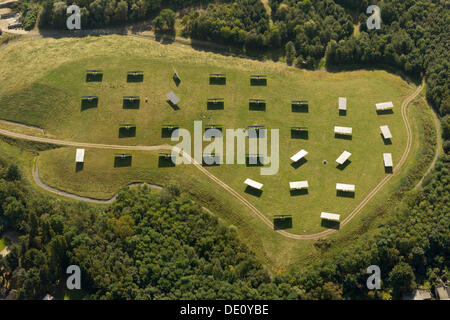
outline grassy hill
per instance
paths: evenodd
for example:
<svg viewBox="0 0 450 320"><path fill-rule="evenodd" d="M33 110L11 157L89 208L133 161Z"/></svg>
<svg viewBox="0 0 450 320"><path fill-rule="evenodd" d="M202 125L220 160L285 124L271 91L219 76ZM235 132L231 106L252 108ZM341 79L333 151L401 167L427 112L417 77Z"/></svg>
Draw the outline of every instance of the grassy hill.
<svg viewBox="0 0 450 320"><path fill-rule="evenodd" d="M270 219L276 214L293 214L293 227L287 231L298 234L308 234L325 230L319 216L321 211L337 212L344 219L385 175L382 158L383 151L393 153L394 165L403 152L406 144L406 132L400 113L401 101L414 90L398 76L385 71L367 70L332 73L321 71L303 71L276 63L255 61L197 51L188 47L170 46L127 37L109 36L108 37L30 41L8 46L0 52L1 59L6 62L0 68L0 118L38 126L45 129L46 134L60 139L107 144L140 145L156 145L171 142L161 134L161 124L173 123L192 131L194 120L223 125L229 129L246 128L251 125L263 125L268 129L280 129L280 171L274 176L260 176L259 168L242 165L223 165L207 169L245 197ZM267 255L273 264L278 265L298 260L312 252L312 241L301 245L273 233L246 209L192 166L185 165L174 168L160 167L157 152L133 152L132 167L114 167L114 150L87 149L83 170L77 170L74 162L75 151L72 147L41 152L39 163L42 180L52 186L81 195L109 199L120 187L130 183L143 181L160 184L176 179L206 205L211 202L215 213L223 212L225 221L242 227L246 239L252 238L252 227L257 237L250 245L263 256ZM243 182L247 176L264 184L263 192L259 197L246 193ZM308 194L290 195L288 181L309 180ZM356 184L355 197L336 195L336 182ZM119 138L119 123L136 123L136 137ZM334 125L353 127L353 139L338 139L333 134ZM376 115L375 103L393 100L395 106L393 114ZM307 162L297 168L291 164L289 157L301 149L308 150ZM124 109L122 96L139 95L142 100L138 109ZM98 107L81 110L81 95L98 95ZM227 73L227 84L223 86L210 86L208 74ZM86 69L102 69L104 73L102 82L86 82ZM262 98L267 100L266 111L249 110L248 98ZM351 163L343 168L336 168L335 159L345 150L352 152ZM250 86L250 74L268 74L268 86ZM292 112L290 101L300 99L309 100L308 112ZM206 100L215 97L225 98L224 110L208 110ZM392 144L385 144L380 136L379 125L389 125L393 135ZM144 82L127 82L127 70L144 70ZM308 138L292 138L290 126L308 126ZM170 107L165 94L173 90L181 99L178 111ZM348 98L348 111L345 116L339 115L336 105L340 96ZM178 87L171 78L175 67L182 79ZM410 158L407 168L415 162ZM400 180L395 179L389 190ZM421 147L415 144L413 153ZM383 189L384 198L388 191Z"/></svg>

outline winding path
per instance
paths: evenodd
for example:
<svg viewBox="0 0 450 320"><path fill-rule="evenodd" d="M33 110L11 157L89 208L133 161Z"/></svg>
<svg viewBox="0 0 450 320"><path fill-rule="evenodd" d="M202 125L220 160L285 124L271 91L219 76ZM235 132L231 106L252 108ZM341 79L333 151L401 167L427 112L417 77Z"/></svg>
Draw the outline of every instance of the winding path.
<svg viewBox="0 0 450 320"><path fill-rule="evenodd" d="M38 159L36 159L35 166L33 173L33 178L36 184L43 189L49 192L62 196L75 200L87 202L97 204L110 204L115 201L117 197L117 192L113 197L109 199L104 200L81 196L61 190L50 186L46 184L40 179L39 172L38 163ZM134 187L142 185L147 185L151 188L158 189L162 189L162 186L152 184L144 183L133 183L128 185L128 187Z"/></svg>
<svg viewBox="0 0 450 320"><path fill-rule="evenodd" d="M365 206L376 194L401 168L404 164L409 154L412 144L412 130L407 115L408 105L419 95L425 85L422 83L416 90L403 101L401 108L402 118L405 124L407 136L407 142L406 147L402 156L394 168L393 173L384 177L378 184L349 215L341 222L340 227L344 226L365 207ZM0 129L0 134L6 136L13 138L37 142L63 146L91 148L120 150L139 151L171 150L180 153L180 150L167 144L154 146L136 146L114 145L77 142L40 137L23 134ZM266 224L269 228L274 229L273 222L270 220L259 210L240 194L224 182L210 172L188 155L181 151L182 156L190 160L193 165L200 171L227 191L234 197L240 201ZM33 173L34 179L38 186L48 191L77 200L85 201L95 203L110 203L115 200L115 196L108 200L102 200L77 196L51 187L45 184L40 180L38 168L36 161L36 167ZM337 231L336 229L329 229L318 233L305 235L294 234L283 230L277 230L278 233L288 238L300 240L305 240L316 239L328 235Z"/></svg>

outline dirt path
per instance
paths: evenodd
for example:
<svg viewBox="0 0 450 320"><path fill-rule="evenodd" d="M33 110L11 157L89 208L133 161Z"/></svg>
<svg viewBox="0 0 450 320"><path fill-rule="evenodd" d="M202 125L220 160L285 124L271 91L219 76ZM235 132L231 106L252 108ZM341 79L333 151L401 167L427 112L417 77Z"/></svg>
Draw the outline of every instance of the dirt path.
<svg viewBox="0 0 450 320"><path fill-rule="evenodd" d="M38 163L38 159L36 159L35 167L33 171L33 178L36 184L43 189L49 192L62 196L75 200L87 202L97 204L110 204L115 201L117 197L117 193L111 198L106 200L102 200L89 197L85 197L74 194L61 190L51 187L43 182L40 178L39 173ZM143 185L147 185L151 188L158 189L162 189L162 186L152 184L142 183L133 183L127 186L130 187L135 187Z"/></svg>
<svg viewBox="0 0 450 320"><path fill-rule="evenodd" d="M407 115L408 106L420 93L424 87L422 83L416 90L403 101L401 108L402 118L405 124L407 136L407 144L404 152L394 169L392 174L386 176L346 218L341 222L340 227L344 226L365 207L365 206L376 194L401 168L405 162L412 146L412 130ZM6 130L0 128L0 134L13 138L57 145L66 146L105 149L127 150L138 151L171 150L179 152L181 151L167 144L154 146L136 146L114 145L87 143L68 141L27 135ZM273 222L270 220L259 210L246 199L227 184L215 176L187 154L181 153L183 157L189 159L197 169L219 185L241 202L264 222L269 228L274 229ZM78 196L50 187L42 182L39 177L38 166L36 162L36 168L33 173L34 179L38 186L50 192L71 198L77 200L105 204L113 202L115 198L107 200L101 200ZM336 229L328 229L319 233L304 235L293 234L283 230L277 230L277 232L286 237L293 239L301 240L316 239L328 235L337 231Z"/></svg>

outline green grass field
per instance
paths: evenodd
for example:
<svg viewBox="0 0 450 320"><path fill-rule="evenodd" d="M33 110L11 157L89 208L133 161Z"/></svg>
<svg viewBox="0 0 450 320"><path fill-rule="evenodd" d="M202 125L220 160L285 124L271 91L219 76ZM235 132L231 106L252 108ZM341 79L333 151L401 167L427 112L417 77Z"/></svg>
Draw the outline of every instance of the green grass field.
<svg viewBox="0 0 450 320"><path fill-rule="evenodd" d="M110 36L94 38L28 41L6 47L0 53L4 65L0 66L0 118L38 126L45 129L46 134L59 139L106 144L141 145L156 145L171 142L161 136L161 124L173 123L192 131L194 120L224 125L226 129L245 128L250 125L264 125L269 129L280 129L280 171L274 176L260 176L258 168L241 165L221 165L207 169L244 196L270 219L276 214L293 214L293 227L287 231L298 234L309 234L324 230L319 217L321 211L337 212L344 219L385 175L382 158L382 152L392 152L395 165L406 145L406 132L400 113L401 101L414 90L398 76L381 70L365 70L334 73L323 71L304 71L271 62L260 62L197 51L187 47L171 46L126 37ZM243 238L249 241L253 229L257 236L250 245L262 258L274 265L284 265L313 254L312 241L305 241L299 249L298 242L284 239L270 230L236 200L192 166L184 165L173 168L159 168L157 152L133 152L132 167L114 167L114 150L87 149L83 170L76 170L74 148L61 148L40 153L39 167L42 180L51 186L81 195L108 199L121 187L134 182L165 183L175 178L204 205L210 207L228 224L234 224L241 228ZM310 187L307 194L290 196L288 181L308 180ZM244 180L248 177L265 184L259 198L245 192ZM355 197L343 197L336 194L336 182L356 184ZM292 167L289 157L301 149L309 151L307 162L298 168ZM136 137L119 138L119 123L136 123ZM141 101L139 109L123 109L122 97L126 95L140 95ZM375 102L394 101L394 114L378 115L375 111ZM334 125L353 127L352 140L334 138ZM81 110L81 95L98 95L99 107ZM345 150L352 152L351 163L342 170L336 168L335 159ZM145 74L143 83L130 83L125 80L127 70L143 70ZM308 139L292 139L290 126L309 126ZM210 86L208 74L227 73L227 86ZM264 111L249 110L248 98L265 98L268 108ZM215 97L225 98L224 110L207 110L206 99ZM309 100L309 112L292 112L290 101L300 99ZM103 82L86 82L86 69L103 69ZM165 94L173 90L181 99L180 110L174 110L167 104ZM379 131L379 125L389 125L394 137L390 146L384 144ZM250 74L268 74L268 86L250 86ZM348 97L348 111L346 116L338 115L337 102L339 96ZM172 80L173 68L180 74L182 81L178 88ZM415 162L409 159L408 167Z"/></svg>
<svg viewBox="0 0 450 320"><path fill-rule="evenodd" d="M277 175L259 176L259 168L251 168L244 165L226 165L210 168L211 172L242 193L270 218L275 214L293 214L292 232L302 234L318 232L323 229L319 215L321 211L338 212L344 218L385 175L382 159L382 152L392 152L395 163L405 146L405 132L399 110L402 99L411 89L398 77L383 71L362 71L335 73L302 71L272 63L264 63L195 52L191 49L188 55L182 55L181 48L166 47L164 56L159 52L161 45L137 40L109 37L108 38L61 41L61 45L69 50L75 41L79 48L86 47L86 52L98 52L115 44L114 49L95 56L61 63L29 83L23 78L24 87L20 90L4 93L0 99L3 106L0 117L41 127L57 138L87 142L135 145L155 145L169 142L161 133L161 124L173 123L193 132L193 120L202 120L206 123L224 124L226 128L245 128L250 125L264 125L269 129L280 129L280 169ZM78 193L88 193L108 197L117 190L118 182L130 181L129 173L103 174L97 179L91 179L98 175L87 169L77 177L56 175L53 180L61 180L60 185L66 188L64 181L80 181L70 189ZM243 192L245 188L242 182L247 176L265 184L263 194L259 198ZM112 156L105 157L101 154L92 160L86 159L86 166L95 165L97 172L112 170ZM287 182L308 179L310 186L308 194L291 196ZM397 107L392 115L376 115L374 103L392 100ZM357 189L354 197L337 196L335 186L337 182L355 184ZM307 162L298 168L292 167L289 157L301 149L308 150ZM334 125L354 127L352 140L334 138ZM119 123L136 123L136 137L119 138ZM82 95L99 95L98 107L82 110L80 99ZM124 95L138 95L142 97L139 109L123 109ZM384 145L379 133L379 125L388 124L394 136L392 145ZM208 85L210 72L223 72L227 74L226 86ZM291 139L290 126L308 126L309 130L308 139ZM351 163L343 169L337 169L334 160L345 150L352 152ZM224 110L207 110L206 99L212 97L225 97ZM253 97L267 99L266 111L249 110L248 99ZM292 112L290 101L304 98L310 102L308 112ZM145 71L144 82L128 83L125 72L136 69ZM250 86L249 74L268 74L268 86ZM174 110L167 104L165 94L172 90L181 98L180 110ZM105 71L101 82L86 82L86 69L98 69ZM341 117L337 110L337 99L340 95L348 98L348 114ZM149 48L148 53L136 53L132 55L120 51L126 47ZM64 156L56 165L72 164L73 152ZM177 70L182 80L178 88L172 79L173 67ZM148 167L135 164L128 171L137 174ZM142 162L151 167L158 163L144 157ZM52 175L43 175L50 182ZM149 103L144 102L144 97L149 97ZM43 47L35 48L37 54Z"/></svg>

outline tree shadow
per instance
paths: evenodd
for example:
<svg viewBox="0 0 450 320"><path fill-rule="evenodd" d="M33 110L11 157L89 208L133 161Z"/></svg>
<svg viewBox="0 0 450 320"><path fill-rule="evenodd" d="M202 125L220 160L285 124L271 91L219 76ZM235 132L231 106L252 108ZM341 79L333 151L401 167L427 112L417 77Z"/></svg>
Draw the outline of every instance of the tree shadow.
<svg viewBox="0 0 450 320"><path fill-rule="evenodd" d="M102 82L103 76L103 74L102 73L94 74L89 73L87 74L86 75L86 82Z"/></svg>
<svg viewBox="0 0 450 320"><path fill-rule="evenodd" d="M361 70L374 71L378 70L387 71L387 72L401 77L405 81L409 83L412 82L416 85L420 85L421 81L420 75L414 76L404 74L401 70L395 68L389 65L382 64L374 65L367 66L369 65L345 65L335 66L326 64L326 71L334 73L339 73L345 71L352 71Z"/></svg>
<svg viewBox="0 0 450 320"><path fill-rule="evenodd" d="M348 140L352 140L352 135L347 135L343 134L335 133L335 138L338 139Z"/></svg>
<svg viewBox="0 0 450 320"><path fill-rule="evenodd" d="M162 44L172 44L175 40L176 37L175 30L169 30L161 31L155 30L155 40L161 43Z"/></svg>
<svg viewBox="0 0 450 320"><path fill-rule="evenodd" d="M256 189L250 186L247 186L245 190L243 191L246 193L259 198L259 196L260 198L263 192L262 190Z"/></svg>
<svg viewBox="0 0 450 320"><path fill-rule="evenodd" d="M84 162L76 162L76 166L75 171L78 172L83 170L84 168Z"/></svg>
<svg viewBox="0 0 450 320"><path fill-rule="evenodd" d="M250 81L250 85L253 86L267 86L267 79L265 78L261 78L259 79L255 78L251 78Z"/></svg>
<svg viewBox="0 0 450 320"><path fill-rule="evenodd" d="M308 161L306 158L304 158L300 159L300 160L296 162L292 162L291 165L294 169L297 169L303 165Z"/></svg>
<svg viewBox="0 0 450 320"><path fill-rule="evenodd" d="M282 218L274 218L274 222L273 220L274 226L274 230L280 230L291 229L292 227L292 217L286 217Z"/></svg>
<svg viewBox="0 0 450 320"><path fill-rule="evenodd" d="M174 131L178 129L178 127L163 127L161 130L161 137L164 138L171 138ZM175 138L179 136L177 135L173 136L175 137Z"/></svg>
<svg viewBox="0 0 450 320"><path fill-rule="evenodd" d="M169 100L166 101L173 110L174 110L176 111L181 109L178 107L179 106L173 103Z"/></svg>
<svg viewBox="0 0 450 320"><path fill-rule="evenodd" d="M355 198L355 192L350 191L346 191L338 190L336 192L336 196L340 197L349 198Z"/></svg>
<svg viewBox="0 0 450 320"><path fill-rule="evenodd" d="M326 219L322 219L321 222L321 226L325 228L339 230L340 228L340 222L328 220Z"/></svg>
<svg viewBox="0 0 450 320"><path fill-rule="evenodd" d="M303 130L302 131L291 129L291 139L301 139L308 140L309 138L309 131Z"/></svg>
<svg viewBox="0 0 450 320"><path fill-rule="evenodd" d="M309 111L309 105L307 104L291 104L291 108L292 112L299 113L308 113Z"/></svg>
<svg viewBox="0 0 450 320"><path fill-rule="evenodd" d="M207 109L210 110L223 110L224 108L224 101L208 101L207 104Z"/></svg>
<svg viewBox="0 0 450 320"><path fill-rule="evenodd" d="M249 102L249 110L254 111L266 111L266 103L264 102L259 103L253 102Z"/></svg>
<svg viewBox="0 0 450 320"><path fill-rule="evenodd" d="M350 160L346 160L343 164L339 164L335 167L338 169L342 171L343 170L348 167L351 163L351 161Z"/></svg>
<svg viewBox="0 0 450 320"><path fill-rule="evenodd" d="M308 189L304 188L300 189L296 189L290 190L290 196L297 196L308 195L309 193Z"/></svg>
<svg viewBox="0 0 450 320"><path fill-rule="evenodd" d="M132 157L130 156L123 157L121 156L116 156L114 159L114 166L115 168L124 167L131 167L132 163Z"/></svg>
<svg viewBox="0 0 450 320"><path fill-rule="evenodd" d="M129 138L136 137L136 127L130 127L128 128L123 127L119 128L119 138Z"/></svg>
<svg viewBox="0 0 450 320"><path fill-rule="evenodd" d="M98 106L98 98L96 98L89 100L90 99L85 99L81 100L81 111L82 111L93 108L97 108Z"/></svg>
<svg viewBox="0 0 450 320"><path fill-rule="evenodd" d="M172 158L173 157L159 156L158 161L158 167L175 167L176 165Z"/></svg>
<svg viewBox="0 0 450 320"><path fill-rule="evenodd" d="M124 99L123 102L123 109L139 109L140 107L140 99L136 99L132 100Z"/></svg>

